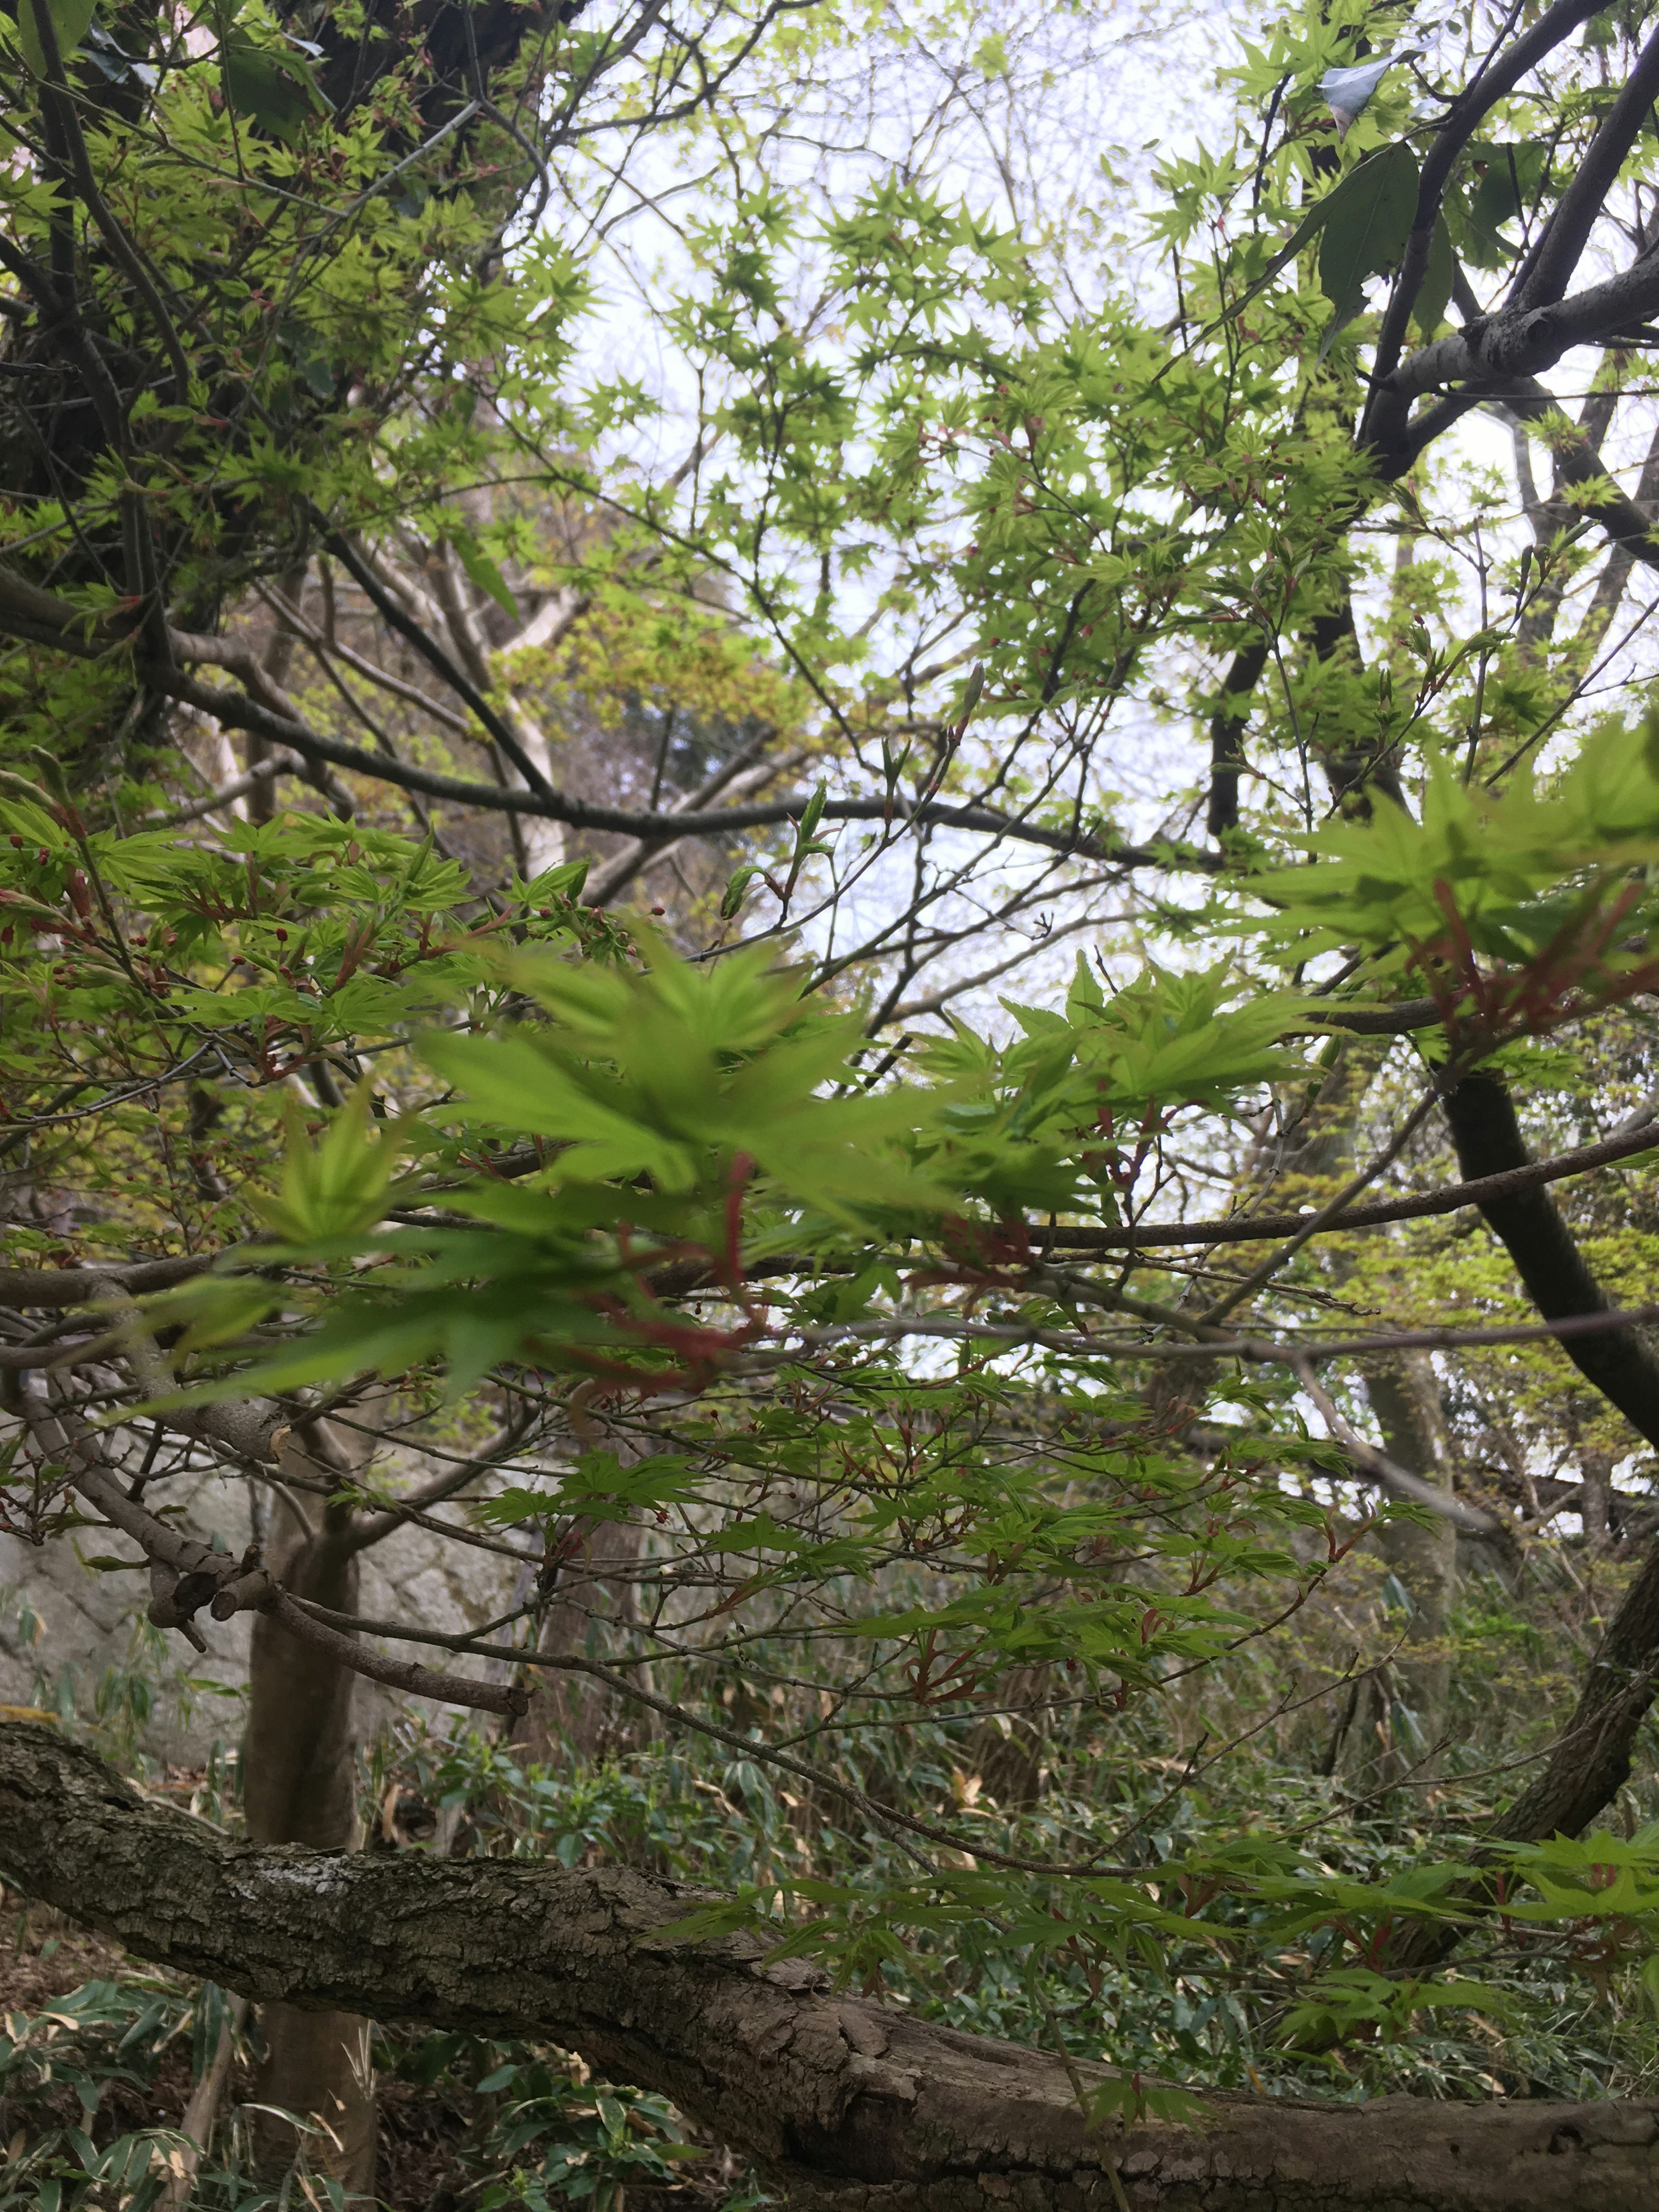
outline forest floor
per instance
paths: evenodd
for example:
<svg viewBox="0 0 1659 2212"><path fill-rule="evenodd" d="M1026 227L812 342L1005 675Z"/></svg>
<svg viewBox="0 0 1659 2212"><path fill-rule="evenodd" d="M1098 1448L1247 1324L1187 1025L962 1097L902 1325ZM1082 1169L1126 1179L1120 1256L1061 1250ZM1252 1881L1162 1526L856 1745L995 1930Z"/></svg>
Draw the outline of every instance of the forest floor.
<svg viewBox="0 0 1659 2212"><path fill-rule="evenodd" d="M477 2119L477 2100L459 2095L447 2083L430 2087L382 2073L377 2086L379 2113L378 2203L387 2212L455 2212L478 2195L479 2172L459 2159L463 2142ZM62 1915L0 1889L0 2026L8 2014L38 2017L71 1992L89 1984L155 1974L156 1969L130 1958L120 1947L81 1929ZM113 2079L103 2084L94 2139L143 2127L179 2127L193 2086L187 2037L170 2045L144 2087ZM714 2148L672 2186L629 2185L624 2212L714 2212L730 2199L738 2167L728 2153ZM82 2119L76 2096L67 2086L52 2094L54 2120L67 2124ZM233 2106L253 2096L252 2069L240 2060L231 2079L228 2102Z"/></svg>

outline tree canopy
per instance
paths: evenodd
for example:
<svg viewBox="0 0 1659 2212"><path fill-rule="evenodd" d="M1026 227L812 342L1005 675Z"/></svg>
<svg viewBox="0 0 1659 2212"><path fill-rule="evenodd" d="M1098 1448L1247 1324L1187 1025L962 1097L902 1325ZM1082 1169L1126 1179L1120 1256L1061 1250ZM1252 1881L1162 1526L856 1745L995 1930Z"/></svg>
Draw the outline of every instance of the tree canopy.
<svg viewBox="0 0 1659 2212"><path fill-rule="evenodd" d="M698 1965L650 1969L665 2017L702 1972L818 2002L860 1992L822 2142L807 2060L793 2089L677 2044L655 2072L597 1967L587 2023L502 1991L498 2027L583 2045L803 2186L951 2192L916 2146L969 2118L895 2115L889 2013L1045 2048L1029 2094L1073 2132L1013 2162L1034 2202L1176 2203L1291 2189L1301 2138L1197 2093L1624 2096L1649 2087L1659 1992L1659 1826L1649 1755L1659 1632L1654 1152L1659 1149L1659 718L1650 701L1659 441L1645 360L1659 336L1659 34L1644 8L1556 4L1441 20L1347 3L1217 24L943 7L861 19L807 4L122 7L27 0L0 24L9 160L0 179L0 1529L145 1579L149 1623L185 1647L252 1623L239 1851L356 1842L355 1679L441 1709L408 1755L475 1806L479 1857L545 1855L547 1796L617 1756L656 1809L650 1847L600 1820L566 1863L634 1854L647 1887L603 1903L649 1949L659 1905ZM1398 2143L1352 2156L1353 2203L1647 2203L1655 2128L1633 2100L1629 2179L1591 2162L1583 2112L1509 2146L1388 2196ZM163 1959L237 1987L237 1944L178 1931L131 1803L71 1888L0 1832L0 1869ZM269 2005L480 2023L335 1946L314 1974L253 1916L241 1987ZM468 1618L366 1612L361 1562L417 1527L450 1547ZM0 1729L0 1802L66 1837L86 1769ZM1164 143L1118 145L1073 85L1155 115ZM470 1859L441 1875L465 1948L486 1876ZM356 2031L296 2027L307 2063Z"/></svg>

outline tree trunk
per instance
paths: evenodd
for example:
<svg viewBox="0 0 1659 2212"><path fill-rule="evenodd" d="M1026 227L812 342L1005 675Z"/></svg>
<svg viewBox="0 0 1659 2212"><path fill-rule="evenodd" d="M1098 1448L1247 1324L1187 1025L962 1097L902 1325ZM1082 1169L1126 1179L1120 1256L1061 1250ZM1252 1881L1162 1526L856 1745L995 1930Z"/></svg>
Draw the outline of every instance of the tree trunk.
<svg viewBox="0 0 1659 2212"><path fill-rule="evenodd" d="M1586 1446L1580 1449L1581 1494L1580 1514L1586 1547L1593 1556L1606 1551L1613 1536L1612 1470L1615 1461L1612 1452Z"/></svg>
<svg viewBox="0 0 1659 2212"><path fill-rule="evenodd" d="M363 1841L356 1811L356 1734L352 1718L358 1677L311 1645L298 1643L270 1615L255 1613L251 1643L249 1711L242 1754L243 1808L249 1834L260 1844L356 1850ZM349 2196L370 2196L374 2189L377 2133L368 2021L351 2010L299 2008L276 1999L263 2006L259 2024L267 2051L256 2085L257 2101L320 2126L325 2133L303 2136L267 2112L256 2118L256 2139L263 2164L285 2167L303 2150L308 2162L341 2182ZM270 1565L291 1595L350 1615L357 1610L357 1555L348 1541L349 1515L327 1506L302 1530L286 1505L286 1533L271 1544ZM303 1473L331 1476L341 1472L330 1439L313 1437L311 1455L293 1437L283 1453Z"/></svg>
<svg viewBox="0 0 1659 2212"><path fill-rule="evenodd" d="M1482 1217L1504 1244L1533 1304L1546 1320L1555 1320L1608 1311L1610 1302L1590 1271L1550 1191L1541 1187L1481 1205ZM1645 1442L1659 1449L1659 1358L1644 1333L1632 1327L1563 1339L1562 1350L1590 1384L1618 1408ZM1499 1077L1480 1073L1465 1078L1442 1103L1464 1180L1476 1180L1529 1163L1510 1094Z"/></svg>
<svg viewBox="0 0 1659 2212"><path fill-rule="evenodd" d="M662 2092L720 2140L754 2158L802 2212L1647 2212L1659 2198L1659 2102L1461 2105L1388 2097L1363 2106L1212 2096L1199 2124L1150 2122L1090 2132L1068 2069L1055 2057L913 2019L898 2008L834 1994L823 1972L799 1960L768 1966L750 1937L675 1942L670 1924L700 1901L696 1893L628 1870L268 1848L230 1840L175 1808L148 1804L91 1753L38 1725L0 1724L0 1863L16 1885L170 1966L269 2001L364 2011L481 2033L538 2035L575 2051L607 2075ZM1085 2092L1105 2069L1079 2063L1074 2075Z"/></svg>
<svg viewBox="0 0 1659 2212"><path fill-rule="evenodd" d="M586 1524L568 1567L560 1572L542 1621L537 1648L549 1656L585 1656L604 1660L614 1657L611 1625L631 1622L636 1614L635 1574L645 1538L641 1525L634 1521L596 1521ZM529 1705L511 1728L511 1740L531 1761L550 1765L565 1763L570 1756L590 1761L612 1747L623 1724L616 1697L607 1687L578 1674L529 1668Z"/></svg>
<svg viewBox="0 0 1659 2212"><path fill-rule="evenodd" d="M1383 1693L1376 1674L1367 1678L1355 1726L1368 1771L1365 1788L1388 1790L1409 1774L1418 1780L1432 1772L1443 1723L1449 1679L1447 1629L1456 1583L1456 1529L1451 1520L1437 1517L1431 1526L1394 1521L1376 1533L1376 1547L1410 1603L1399 1650L1389 1662L1388 1694ZM1383 1433L1384 1449L1397 1464L1449 1490L1437 1385L1427 1355L1418 1353L1366 1370L1366 1394Z"/></svg>
<svg viewBox="0 0 1659 2212"><path fill-rule="evenodd" d="M618 1655L613 1626L631 1625L637 1619L637 1573L645 1540L645 1525L639 1519L587 1519L573 1526L568 1538L568 1555L549 1587L537 1638L538 1649L547 1656L611 1659ZM625 1739L637 1742L651 1720L642 1707L624 1717L609 1687L575 1674L526 1668L529 1705L511 1726L510 1739L531 1761L548 1765L595 1759ZM587 1449L607 1448L624 1468L634 1466L650 1447L610 1420L590 1387L573 1394L568 1410L577 1442Z"/></svg>
<svg viewBox="0 0 1659 2212"><path fill-rule="evenodd" d="M1053 1669L1045 1662L1012 1667L997 1685L997 1701L1016 1710L996 1721L984 1720L976 1725L965 1747L968 1766L980 1775L985 1797L1003 1808L1031 1808L1040 1801L1047 1776L1048 1699L1052 1692Z"/></svg>
<svg viewBox="0 0 1659 2212"><path fill-rule="evenodd" d="M1630 1777L1637 1735L1659 1688L1659 1544L1650 1540L1644 1561L1592 1656L1574 1711L1545 1767L1490 1826L1494 1840L1516 1842L1580 1834L1615 1797ZM1608 1310L1608 1302L1548 1192L1541 1188L1481 1206L1482 1217L1504 1245L1534 1304L1549 1320ZM1659 1359L1645 1333L1629 1327L1563 1341L1565 1355L1650 1443L1659 1445ZM1510 1094L1499 1078L1480 1075L1466 1078L1443 1103L1463 1176L1467 1181L1525 1164L1528 1158ZM1407 1930L1390 1956L1393 1966L1419 1972L1449 1954L1459 1941L1455 1928L1420 1925ZM1467 1894L1471 1904L1490 1900L1485 1886Z"/></svg>

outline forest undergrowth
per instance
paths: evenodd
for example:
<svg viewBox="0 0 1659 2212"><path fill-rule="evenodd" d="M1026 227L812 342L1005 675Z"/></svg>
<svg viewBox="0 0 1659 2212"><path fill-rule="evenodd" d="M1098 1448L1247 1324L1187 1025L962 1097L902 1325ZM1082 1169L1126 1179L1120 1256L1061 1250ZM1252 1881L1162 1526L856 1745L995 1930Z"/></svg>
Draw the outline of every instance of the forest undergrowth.
<svg viewBox="0 0 1659 2212"><path fill-rule="evenodd" d="M1157 1870L1200 1839L1229 1835L1257 1868L1367 1889L1410 1879L1464 1851L1499 1793L1522 1786L1582 1645L1629 1577L1619 1553L1567 1534L1464 1569L1445 1646L1450 1684L1437 1741L1425 1741L1389 1675L1410 1602L1382 1561L1358 1546L1297 1624L1293 1665L1234 1662L1225 1699L1206 1696L1203 1729L1184 1709L1180 1680L1123 1716L1086 1700L1048 1712L1039 1735L1015 1709L996 1722L917 1723L898 1700L871 1711L845 1771L877 1805L900 1800L900 1778L886 1771L883 1721L905 1718L903 1790L994 1852L1047 1863L1097 1856ZM865 1988L970 2033L1021 2038L1035 2015L1073 2057L1108 2059L1147 2094L1160 2082L1258 2096L1613 2097L1653 2094L1659 2081L1659 1995L1601 1924L1529 1926L1498 1915L1465 1943L1458 1974L1407 2014L1340 1911L1277 1939L1261 1902L1240 1901L1242 1942L1230 1954L1209 1924L1158 1962L1127 1954L1115 1976L1091 1953L1036 1948L985 1918L857 1930ZM595 1754L536 1764L472 1721L409 1711L362 1753L358 1796L367 1848L628 1866L738 1896L787 1884L795 1911L855 1918L907 1871L898 1832L854 1826L783 1785L778 1771L701 1735L665 1740L613 1713L600 1723ZM228 1993L145 1966L15 1896L0 1912L0 2209L141 2212L162 2201L189 2100L229 2033L234 2057L193 2200L207 2212L340 2204L339 2185L305 2156L280 2180L258 2170L249 2134L258 2030L231 2023ZM533 2212L592 2202L596 2212L739 2212L769 2200L762 2183L659 2097L592 2080L580 2058L526 2043L385 2024L375 2030L380 2202L396 2212ZM49 1711L165 1797L234 1833L240 1825L233 1729L193 1771L144 1759L137 1741L158 1715L155 1632L138 1631L130 1661L93 1680L42 1671L36 1690ZM711 1692L721 1723L761 1746L790 1740L815 1698L786 1654L760 1646ZM1621 1796L1615 1819L1632 1844L1659 1842L1659 1790L1647 1759Z"/></svg>

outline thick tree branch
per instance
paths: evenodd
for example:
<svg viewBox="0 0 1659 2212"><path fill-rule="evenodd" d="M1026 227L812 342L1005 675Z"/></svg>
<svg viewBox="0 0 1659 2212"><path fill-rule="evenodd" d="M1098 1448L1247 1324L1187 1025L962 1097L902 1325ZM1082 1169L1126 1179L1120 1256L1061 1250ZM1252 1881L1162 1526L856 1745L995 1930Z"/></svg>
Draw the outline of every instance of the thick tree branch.
<svg viewBox="0 0 1659 2212"><path fill-rule="evenodd" d="M1611 1307L1554 1204L1541 1188L1517 1185L1488 1193L1478 1202L1488 1224L1504 1243L1536 1310L1548 1321L1606 1313ZM1463 1174L1472 1179L1518 1176L1530 1165L1511 1098L1501 1079L1484 1073L1465 1077L1443 1103ZM1659 1357L1635 1329L1611 1329L1562 1340L1569 1356L1588 1382L1612 1402L1649 1443L1659 1449Z"/></svg>
<svg viewBox="0 0 1659 2212"><path fill-rule="evenodd" d="M1374 377L1387 380L1401 359L1413 310L1427 271L1436 224L1455 163L1484 116L1537 65L1597 10L1603 0L1556 0L1505 52L1490 54L1449 108L1423 162L1413 224L1380 329L1373 368ZM1374 389L1358 434L1361 445L1386 448L1397 441L1407 414L1390 392Z"/></svg>
<svg viewBox="0 0 1659 2212"><path fill-rule="evenodd" d="M1408 430L1411 402L1425 394L1462 386L1445 408L1462 412L1462 403L1482 397L1504 398L1579 345L1606 343L1659 308L1659 253L1649 253L1611 278L1550 306L1505 310L1431 343L1405 360L1375 387L1367 435L1384 477L1401 475L1423 449L1425 431L1437 435L1455 414L1437 409Z"/></svg>
<svg viewBox="0 0 1659 2212"><path fill-rule="evenodd" d="M1264 641L1242 647L1231 662L1210 720L1211 772L1206 825L1211 837L1217 840L1237 827L1240 778L1243 763L1243 738L1249 715L1249 701L1266 667L1269 650Z"/></svg>
<svg viewBox="0 0 1659 2212"><path fill-rule="evenodd" d="M1653 35L1643 51L1629 79L1603 119L1512 286L1510 304L1516 311L1552 304L1562 299L1626 158L1647 122L1659 89L1659 33Z"/></svg>
<svg viewBox="0 0 1659 2212"><path fill-rule="evenodd" d="M266 1848L234 1842L177 1808L147 1804L92 1755L41 1727L0 1724L0 1863L19 1887L118 1937L142 1955L261 2000L356 2011L484 2033L537 2035L577 2051L607 2075L663 2092L721 2141L756 2160L804 2212L1105 2212L1123 2200L1139 2212L1645 2212L1659 2186L1659 2104L1495 2103L1477 2106L1388 2097L1363 2106L1210 2097L1200 2125L1152 2123L1091 2132L1076 2099L1106 2079L1105 2069L956 2032L870 2000L836 1995L822 1971L798 1960L769 1966L754 1939L676 1940L672 1924L704 1901L700 1894L630 1870Z"/></svg>
<svg viewBox="0 0 1659 2212"><path fill-rule="evenodd" d="M72 1309L94 1304L106 1294L112 1280L134 1295L161 1290L204 1273L222 1255L210 1253L89 1268L0 1268L0 1305L14 1308Z"/></svg>

